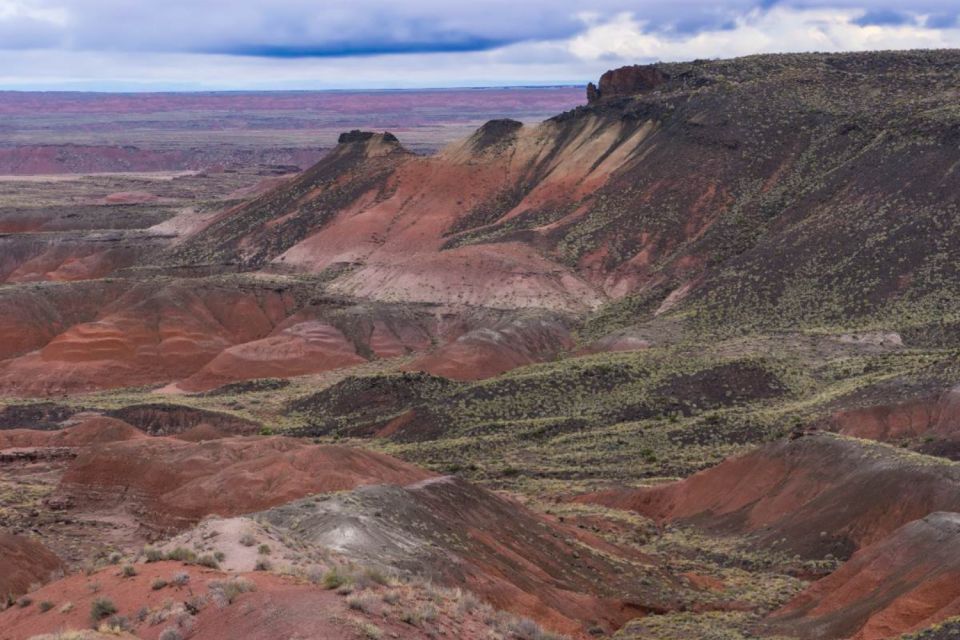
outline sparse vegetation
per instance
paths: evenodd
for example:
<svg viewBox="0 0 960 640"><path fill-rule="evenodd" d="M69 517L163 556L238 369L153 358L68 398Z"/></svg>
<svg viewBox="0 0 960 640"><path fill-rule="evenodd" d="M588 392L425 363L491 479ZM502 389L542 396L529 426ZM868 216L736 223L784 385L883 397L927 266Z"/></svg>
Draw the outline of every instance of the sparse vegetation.
<svg viewBox="0 0 960 640"><path fill-rule="evenodd" d="M94 623L98 623L108 617L117 613L117 609L113 601L107 598L99 597L95 599L91 605L90 617Z"/></svg>

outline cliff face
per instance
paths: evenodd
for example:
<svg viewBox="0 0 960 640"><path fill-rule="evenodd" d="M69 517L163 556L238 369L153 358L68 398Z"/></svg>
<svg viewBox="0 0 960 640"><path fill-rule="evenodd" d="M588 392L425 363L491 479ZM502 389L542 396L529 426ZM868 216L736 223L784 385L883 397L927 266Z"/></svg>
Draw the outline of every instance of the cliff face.
<svg viewBox="0 0 960 640"><path fill-rule="evenodd" d="M588 103L594 103L602 99L627 96L650 90L666 82L670 77L654 65L631 65L608 71L603 74L599 81L599 87L590 82L587 87L587 95Z"/></svg>

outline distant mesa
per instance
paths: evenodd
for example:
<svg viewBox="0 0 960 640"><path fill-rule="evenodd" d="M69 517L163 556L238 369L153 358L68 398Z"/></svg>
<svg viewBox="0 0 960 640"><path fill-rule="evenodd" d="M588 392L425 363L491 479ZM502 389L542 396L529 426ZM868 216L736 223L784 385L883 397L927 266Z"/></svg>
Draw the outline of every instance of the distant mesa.
<svg viewBox="0 0 960 640"><path fill-rule="evenodd" d="M627 96L651 90L669 80L669 75L665 74L655 65L631 65L608 71L603 74L599 81L599 86L589 83L587 87L587 95L588 103L592 104L604 99Z"/></svg>
<svg viewBox="0 0 960 640"><path fill-rule="evenodd" d="M338 139L338 144L346 144L362 142L366 142L378 135L382 135L371 131L364 131L356 129L348 132L341 133ZM398 138L393 134L389 132L383 132L382 137L385 142L399 143Z"/></svg>

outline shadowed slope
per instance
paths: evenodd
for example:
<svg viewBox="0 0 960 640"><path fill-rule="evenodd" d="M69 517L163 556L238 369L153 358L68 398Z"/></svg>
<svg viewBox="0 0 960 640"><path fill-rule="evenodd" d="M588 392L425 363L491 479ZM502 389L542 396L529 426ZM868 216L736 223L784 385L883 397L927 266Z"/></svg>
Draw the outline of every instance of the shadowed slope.
<svg viewBox="0 0 960 640"><path fill-rule="evenodd" d="M937 510L960 510L960 468L948 461L906 452L882 445L827 435L814 435L767 445L745 456L731 459L679 482L657 487L607 491L579 498L616 508L631 509L661 521L677 521L693 523L718 532L752 533L760 544L775 545L811 558L831 553L842 558L855 549L877 542L900 526Z"/></svg>
<svg viewBox="0 0 960 640"><path fill-rule="evenodd" d="M770 618L769 630L811 639L830 639L879 640L926 627L960 613L960 514L938 512L905 525L882 540L859 551L837 571L815 583Z"/></svg>

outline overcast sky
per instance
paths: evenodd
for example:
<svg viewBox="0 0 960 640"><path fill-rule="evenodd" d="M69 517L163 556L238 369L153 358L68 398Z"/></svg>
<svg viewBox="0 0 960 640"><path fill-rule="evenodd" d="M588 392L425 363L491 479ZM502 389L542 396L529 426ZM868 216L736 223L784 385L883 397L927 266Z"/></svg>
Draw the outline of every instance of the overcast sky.
<svg viewBox="0 0 960 640"><path fill-rule="evenodd" d="M0 89L71 89L126 90L389 88L583 83L616 66L632 63L735 56L761 52L960 47L960 0L376 0L0 0Z"/></svg>

